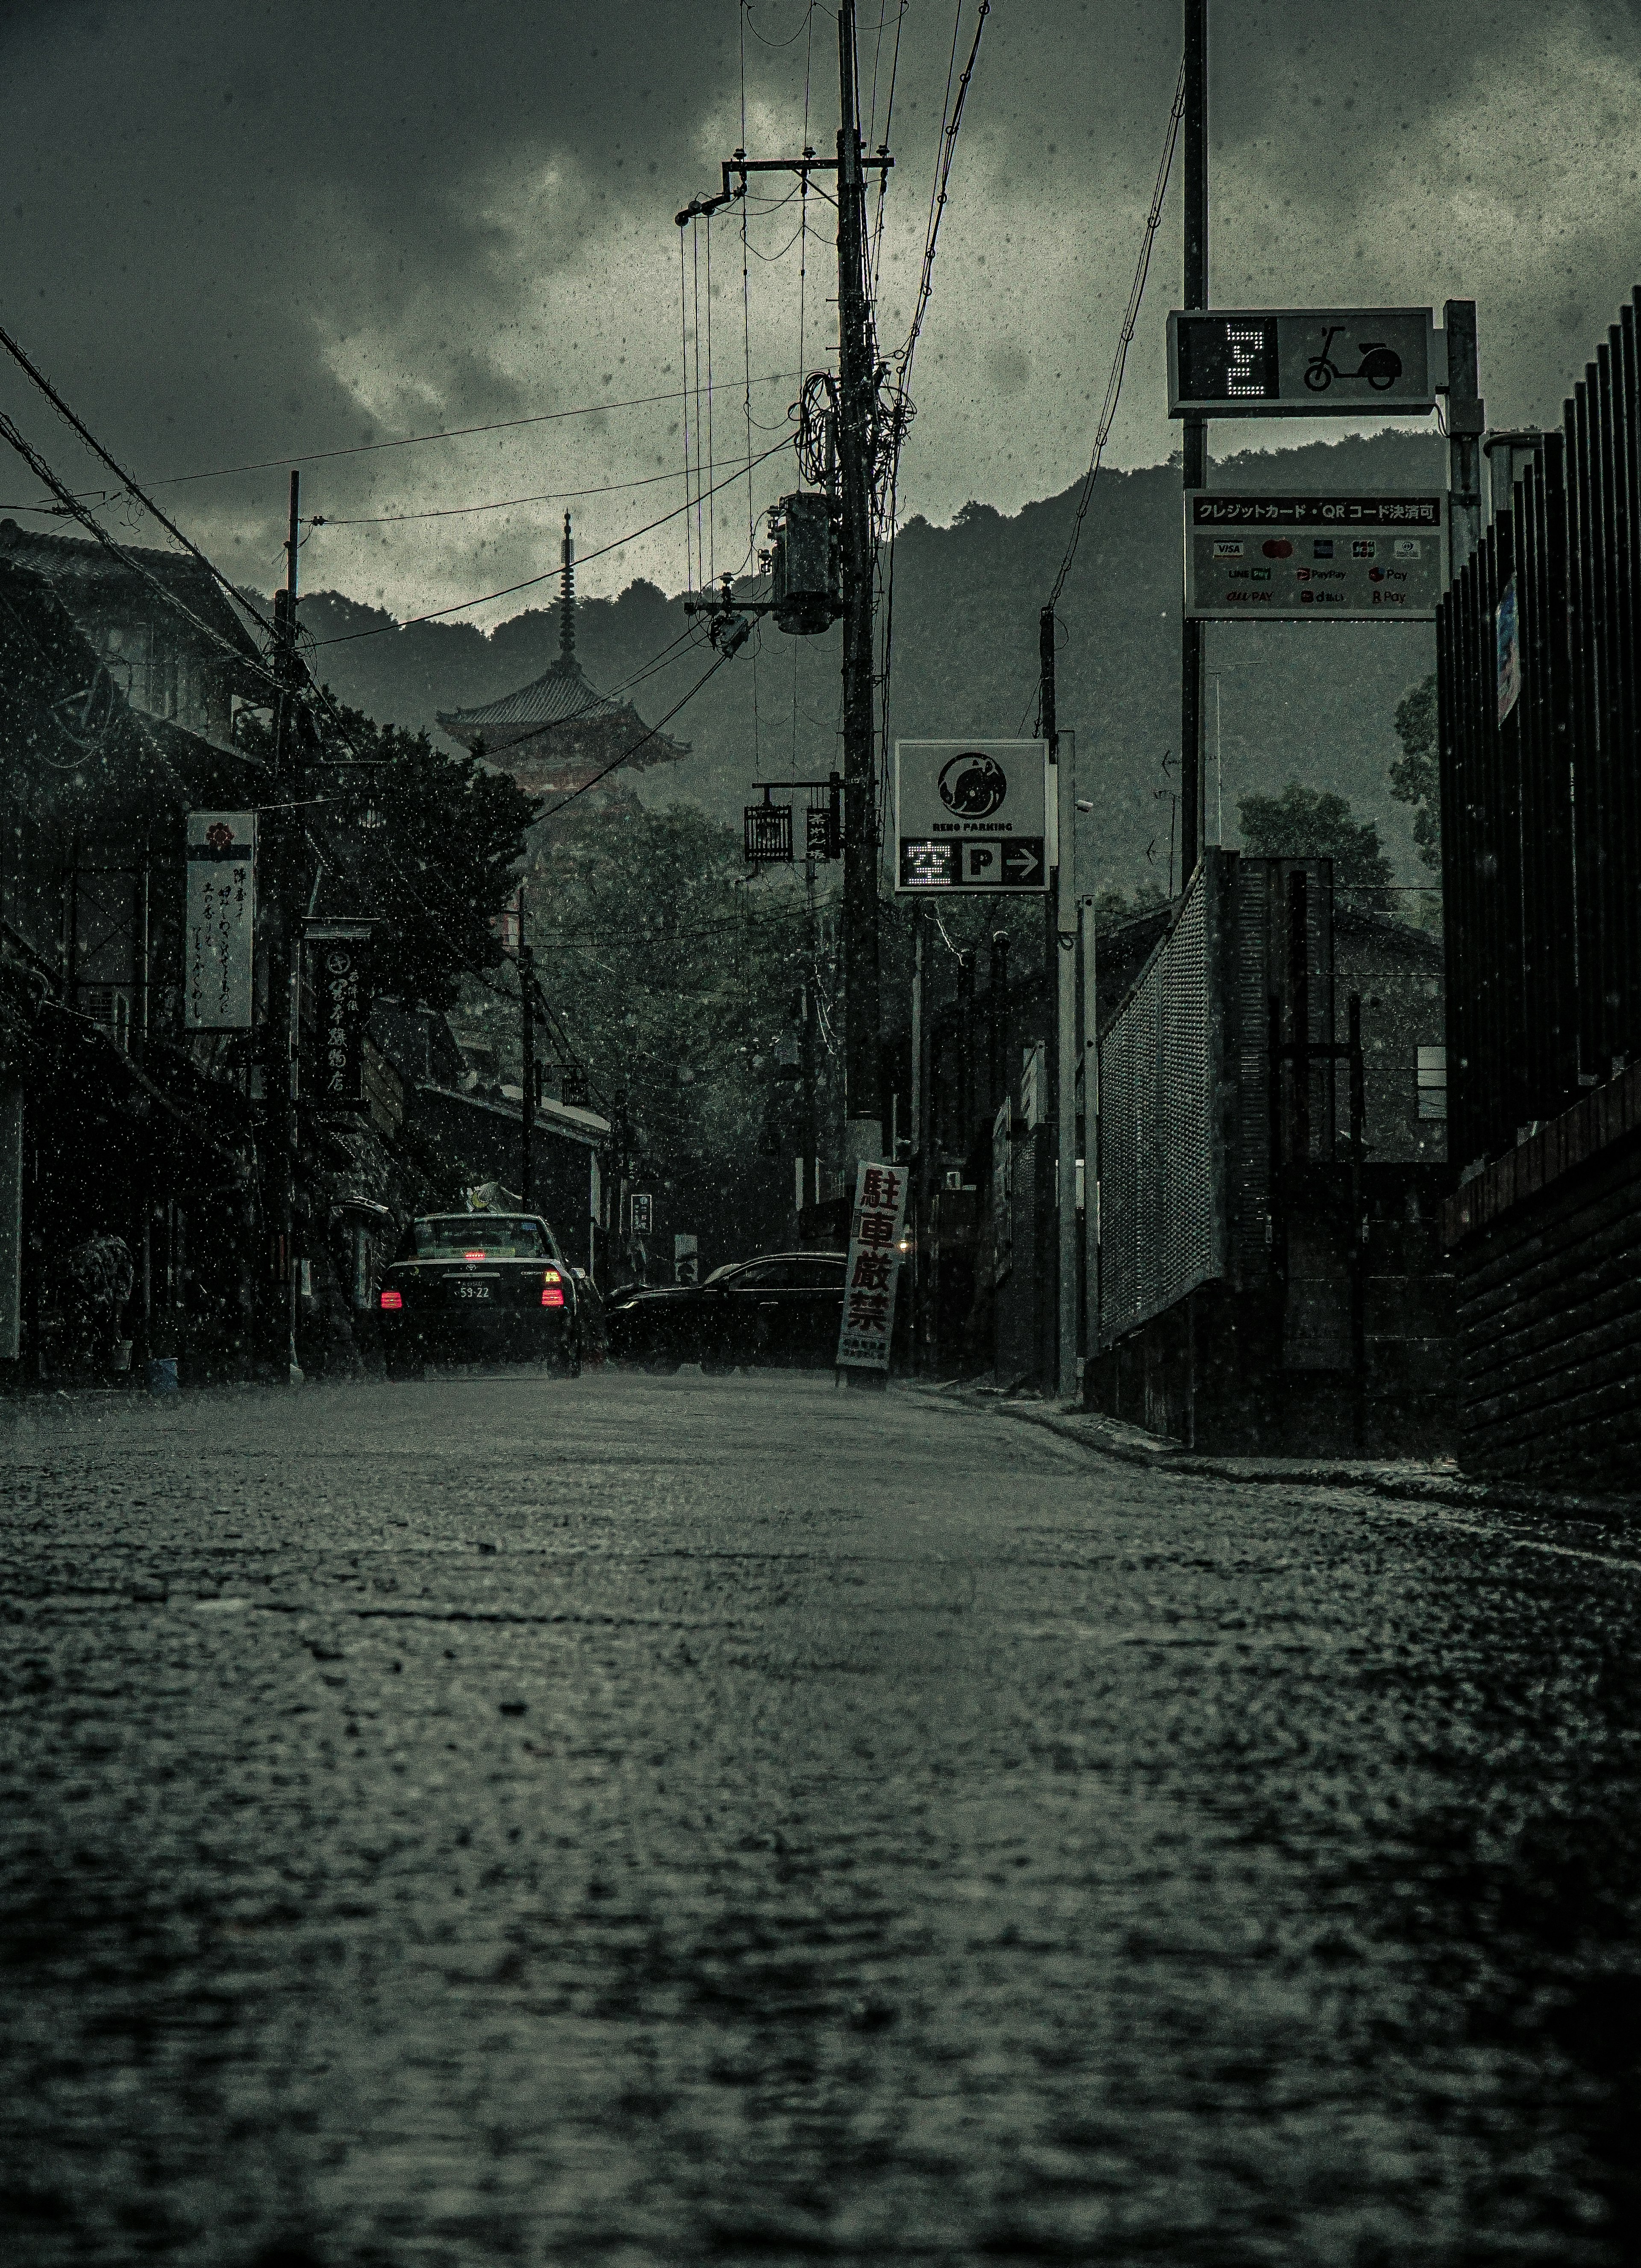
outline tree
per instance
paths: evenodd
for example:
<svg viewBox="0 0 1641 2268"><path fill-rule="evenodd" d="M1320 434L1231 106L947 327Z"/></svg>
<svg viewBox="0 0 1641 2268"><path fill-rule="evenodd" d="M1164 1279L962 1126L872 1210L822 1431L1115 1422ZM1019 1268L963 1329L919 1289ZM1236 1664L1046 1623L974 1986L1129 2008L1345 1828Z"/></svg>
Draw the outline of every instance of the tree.
<svg viewBox="0 0 1641 2268"><path fill-rule="evenodd" d="M1440 870L1439 780L1437 735L1436 679L1433 673L1412 688L1397 705L1393 721L1403 754L1391 764L1388 776L1392 795L1414 808L1413 833L1422 862L1433 870Z"/></svg>
<svg viewBox="0 0 1641 2268"><path fill-rule="evenodd" d="M1310 790L1291 780L1278 797L1248 793L1239 799L1239 818L1245 847L1252 853L1282 857L1329 857L1334 860L1336 885L1362 905L1387 909L1392 871L1374 822L1357 821L1347 799L1331 792Z"/></svg>
<svg viewBox="0 0 1641 2268"><path fill-rule="evenodd" d="M331 873L325 909L378 918L372 956L375 990L444 1011L456 1003L464 975L496 968L504 959L496 920L515 887L536 802L511 779L466 752L448 755L434 747L425 733L378 724L359 710L339 706L335 719L321 713L307 753L337 767L321 773L325 799L313 814L311 831ZM242 711L239 721L239 743L249 753L268 758L272 752L272 728L261 716Z"/></svg>
<svg viewBox="0 0 1641 2268"><path fill-rule="evenodd" d="M794 993L813 981L801 888L791 868L747 873L740 832L682 803L657 811L626 799L589 812L534 845L526 878L526 931L542 990L570 1044L606 1104L624 1093L644 1153L664 1169L690 1160L731 1160L759 1152L773 1093L770 1057L787 1027ZM511 1006L470 997L467 1013L492 1024L502 1053L511 1056L516 1022Z"/></svg>

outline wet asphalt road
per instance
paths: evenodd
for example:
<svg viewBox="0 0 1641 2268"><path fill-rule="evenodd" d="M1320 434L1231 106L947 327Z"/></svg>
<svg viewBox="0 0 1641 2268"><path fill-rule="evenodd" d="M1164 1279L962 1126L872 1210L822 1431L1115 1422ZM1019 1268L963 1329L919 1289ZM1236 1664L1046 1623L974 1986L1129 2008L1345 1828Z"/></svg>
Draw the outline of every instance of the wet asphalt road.
<svg viewBox="0 0 1641 2268"><path fill-rule="evenodd" d="M1099 1461L1010 1419L777 1376L713 1381L498 1377L88 1408L0 1427L6 1486L0 1867L0 2256L8 2263L372 2264L947 2262L1608 2264L1641 2257L1637 2077L1641 2051L1641 1537L1292 1490L1168 1478Z"/></svg>

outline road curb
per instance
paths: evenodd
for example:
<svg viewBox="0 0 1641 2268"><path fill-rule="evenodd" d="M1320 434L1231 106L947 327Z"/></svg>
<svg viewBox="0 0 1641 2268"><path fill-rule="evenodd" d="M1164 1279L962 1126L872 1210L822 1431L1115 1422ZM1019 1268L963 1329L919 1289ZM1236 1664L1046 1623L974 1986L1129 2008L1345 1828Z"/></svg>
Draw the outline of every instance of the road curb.
<svg viewBox="0 0 1641 2268"><path fill-rule="evenodd" d="M1098 1455L1161 1474L1283 1487L1330 1487L1466 1510L1484 1509L1614 1523L1641 1516L1641 1498L1582 1495L1437 1474L1425 1468L1343 1461L1292 1462L1202 1455L1158 1440L1136 1427L1083 1412L989 1393L908 1381L910 1390L940 1403L1035 1425Z"/></svg>

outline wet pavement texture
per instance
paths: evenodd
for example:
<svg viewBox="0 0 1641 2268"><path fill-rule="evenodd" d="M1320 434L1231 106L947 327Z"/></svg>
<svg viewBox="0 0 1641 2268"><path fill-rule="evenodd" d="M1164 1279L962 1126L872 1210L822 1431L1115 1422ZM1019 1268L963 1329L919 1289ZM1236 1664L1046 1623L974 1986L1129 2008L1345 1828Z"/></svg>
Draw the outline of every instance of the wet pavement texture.
<svg viewBox="0 0 1641 2268"><path fill-rule="evenodd" d="M1605 2266L1641 2257L1637 2073L1641 2061L1641 1536L1141 1470L916 1393L839 1394L821 1377L513 1374L83 1408L4 1420L0 1830L0 2256L13 2268L77 2262L299 2264L1052 2262Z"/></svg>

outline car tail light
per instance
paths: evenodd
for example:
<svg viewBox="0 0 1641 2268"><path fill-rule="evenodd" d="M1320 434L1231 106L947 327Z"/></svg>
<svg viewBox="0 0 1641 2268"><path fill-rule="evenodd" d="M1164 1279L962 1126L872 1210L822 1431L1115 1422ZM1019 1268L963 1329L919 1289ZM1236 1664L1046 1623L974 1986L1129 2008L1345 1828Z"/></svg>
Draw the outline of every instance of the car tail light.
<svg viewBox="0 0 1641 2268"><path fill-rule="evenodd" d="M398 1290L387 1289L382 1291L379 1296L379 1305L381 1309L390 1311L401 1310L403 1304L402 1295Z"/></svg>
<svg viewBox="0 0 1641 2268"><path fill-rule="evenodd" d="M485 1251L481 1248L480 1249L464 1251L463 1259L468 1262L480 1262L488 1256Z"/></svg>
<svg viewBox="0 0 1641 2268"><path fill-rule="evenodd" d="M564 1304L564 1295L562 1288L555 1285L548 1285L543 1289L541 1295L541 1305L545 1307L562 1307Z"/></svg>

